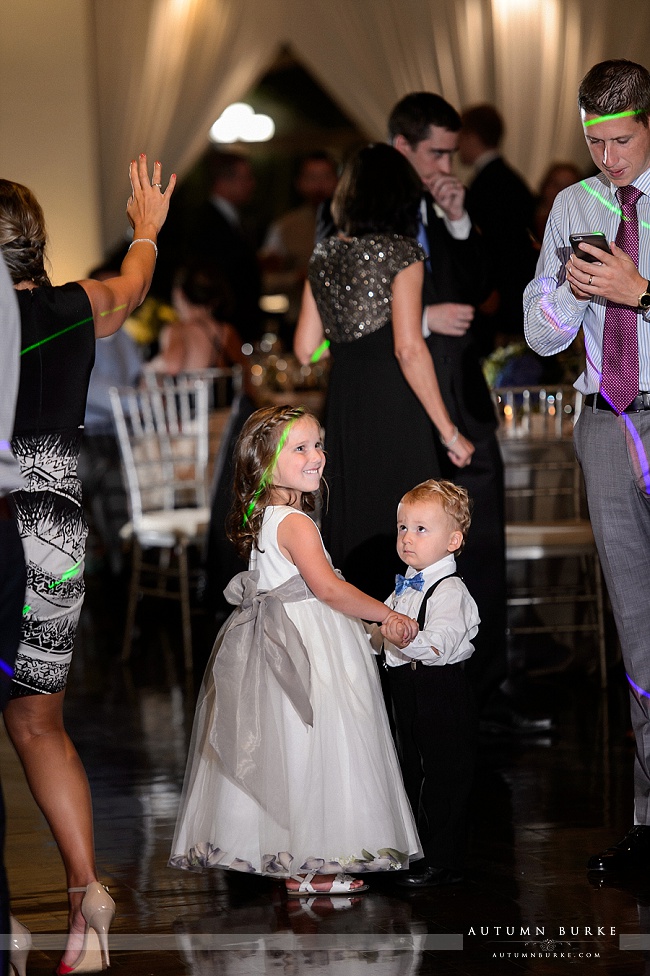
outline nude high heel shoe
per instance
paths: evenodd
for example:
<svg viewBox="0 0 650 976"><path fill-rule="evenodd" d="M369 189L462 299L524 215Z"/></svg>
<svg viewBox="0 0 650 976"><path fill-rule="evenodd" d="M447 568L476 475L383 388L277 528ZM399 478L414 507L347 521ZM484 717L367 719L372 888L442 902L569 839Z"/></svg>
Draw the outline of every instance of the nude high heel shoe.
<svg viewBox="0 0 650 976"><path fill-rule="evenodd" d="M26 976L26 968L27 958L32 946L32 939L31 934L27 928L18 921L12 914L10 917L10 953L9 966L11 976Z"/></svg>
<svg viewBox="0 0 650 976"><path fill-rule="evenodd" d="M57 976L67 976L67 974L81 974L99 972L107 968L110 964L108 946L108 932L115 914L115 904L105 887L98 882L93 882L84 888L69 888L68 892L85 892L81 907L81 911L86 923L83 945L79 956L72 967L60 961L56 971Z"/></svg>

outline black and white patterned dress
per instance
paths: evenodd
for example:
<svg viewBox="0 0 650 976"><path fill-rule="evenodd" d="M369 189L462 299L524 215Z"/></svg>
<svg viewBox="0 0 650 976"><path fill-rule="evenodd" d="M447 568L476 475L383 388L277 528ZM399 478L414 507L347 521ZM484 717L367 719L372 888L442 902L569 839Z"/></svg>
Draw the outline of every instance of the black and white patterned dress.
<svg viewBox="0 0 650 976"><path fill-rule="evenodd" d="M84 290L76 282L58 287L44 286L17 292L21 314L21 373L12 446L26 481L26 488L14 493L18 520L27 566L27 587L23 617L23 628L11 693L11 697L61 692L65 687L84 592L83 573L87 529L81 505L81 486L76 474L89 378L94 359L94 326L90 302Z"/></svg>

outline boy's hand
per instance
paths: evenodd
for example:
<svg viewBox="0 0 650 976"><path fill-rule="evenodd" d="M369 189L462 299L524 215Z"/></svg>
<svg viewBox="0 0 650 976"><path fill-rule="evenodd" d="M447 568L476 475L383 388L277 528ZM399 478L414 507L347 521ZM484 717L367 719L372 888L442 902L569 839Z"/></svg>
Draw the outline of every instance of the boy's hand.
<svg viewBox="0 0 650 976"><path fill-rule="evenodd" d="M402 614L392 611L388 615L381 624L381 634L397 647L402 648L406 647L417 635L419 631L417 621Z"/></svg>

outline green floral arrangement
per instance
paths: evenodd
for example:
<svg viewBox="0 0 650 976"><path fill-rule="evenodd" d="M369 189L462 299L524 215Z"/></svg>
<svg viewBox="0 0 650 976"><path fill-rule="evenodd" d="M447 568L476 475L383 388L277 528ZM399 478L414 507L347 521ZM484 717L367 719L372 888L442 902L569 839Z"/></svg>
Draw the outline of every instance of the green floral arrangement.
<svg viewBox="0 0 650 976"><path fill-rule="evenodd" d="M552 385L572 385L585 366L584 338L581 331L568 348L553 356L541 357L528 347L524 340L519 341L497 348L483 360L482 367L486 382L491 389L500 386Z"/></svg>

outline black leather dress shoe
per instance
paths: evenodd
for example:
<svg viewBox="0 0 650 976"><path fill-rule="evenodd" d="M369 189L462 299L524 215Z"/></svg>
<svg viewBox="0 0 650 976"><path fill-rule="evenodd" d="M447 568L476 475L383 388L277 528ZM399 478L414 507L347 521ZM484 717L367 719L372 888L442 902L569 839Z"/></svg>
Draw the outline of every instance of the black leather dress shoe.
<svg viewBox="0 0 650 976"><path fill-rule="evenodd" d="M413 889L428 887L448 885L460 883L464 881L464 874L456 869L437 867L428 867L422 872L417 874L411 873L400 879L396 879L396 883L402 887Z"/></svg>
<svg viewBox="0 0 650 976"><path fill-rule="evenodd" d="M650 867L650 826L642 825L635 825L620 842L589 859L587 866L587 871L619 873L644 870Z"/></svg>

